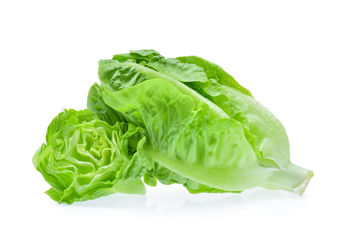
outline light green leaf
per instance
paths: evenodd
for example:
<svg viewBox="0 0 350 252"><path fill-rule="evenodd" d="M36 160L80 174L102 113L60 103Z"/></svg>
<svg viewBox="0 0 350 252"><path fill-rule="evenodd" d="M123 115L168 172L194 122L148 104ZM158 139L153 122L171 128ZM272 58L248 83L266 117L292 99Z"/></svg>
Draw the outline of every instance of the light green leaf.
<svg viewBox="0 0 350 252"><path fill-rule="evenodd" d="M129 62L140 63L143 61L148 61L154 56L160 55L159 54L157 51L153 50L149 50L145 49L147 50L140 50L130 51L130 53L124 54L113 55L113 60L117 60L121 62Z"/></svg>
<svg viewBox="0 0 350 252"><path fill-rule="evenodd" d="M208 98L226 112L230 117L235 119L241 123L245 130L246 137L252 146L259 160L259 164L264 167L278 167L282 173L294 174L296 180L300 179L298 186L293 185L294 188L289 188L289 191L294 191L301 194L306 187L309 180L313 175L312 171L300 168L291 163L290 156L289 140L285 129L279 120L268 110L252 97L249 91L243 88L229 75L220 67L210 62L198 57L191 56L177 58L182 62L197 64L203 68L210 80L207 84L198 83L192 86L197 86L196 90L204 96ZM270 185L265 187L278 189L282 184ZM275 181L269 184L277 183L276 179L270 179Z"/></svg>
<svg viewBox="0 0 350 252"><path fill-rule="evenodd" d="M122 63L123 62L137 63L138 64L150 67L155 70L159 72L167 75L179 81L184 82L204 82L209 81L206 74L201 67L195 64L181 62L177 59L171 58L166 58L162 56L157 52L153 50L139 50L137 51L132 51L128 54L121 54L113 56L113 60L116 60Z"/></svg>
<svg viewBox="0 0 350 252"><path fill-rule="evenodd" d="M102 97L102 92L101 88L98 84L94 83L96 84L92 85L89 91L87 105L88 109L95 113L98 117L98 118L107 122L111 125L113 125L117 122L125 122L125 120L122 114L114 110L105 104Z"/></svg>
<svg viewBox="0 0 350 252"><path fill-rule="evenodd" d="M165 58L161 56L155 56L148 62L145 64L148 66L179 81L184 82L204 82L208 81L207 75L205 73L202 68L194 64L182 63L179 60L171 58Z"/></svg>
<svg viewBox="0 0 350 252"><path fill-rule="evenodd" d="M130 87L135 85L148 79L146 75L141 72L137 71L137 69L129 65L121 63L115 60L101 60L99 63L99 76L102 86L110 90L116 91Z"/></svg>
<svg viewBox="0 0 350 252"><path fill-rule="evenodd" d="M185 63L194 64L202 68L203 70L206 74L208 78L209 79L213 79L215 80L222 85L223 85L236 89L241 92L247 95L251 96L251 95L250 91L238 84L238 82L230 75L226 72L219 66L202 58L195 56L186 56L182 57L177 58L180 62Z"/></svg>
<svg viewBox="0 0 350 252"><path fill-rule="evenodd" d="M208 186L228 191L238 191L256 186L262 185L271 171L258 166L254 152L245 138L243 129L238 122L225 116L221 116L201 98L192 94L185 85L174 86L170 81L162 79L152 79L119 92L103 91L104 100L109 106L122 113L127 121L145 129L147 139L145 150L156 162L182 176Z"/></svg>

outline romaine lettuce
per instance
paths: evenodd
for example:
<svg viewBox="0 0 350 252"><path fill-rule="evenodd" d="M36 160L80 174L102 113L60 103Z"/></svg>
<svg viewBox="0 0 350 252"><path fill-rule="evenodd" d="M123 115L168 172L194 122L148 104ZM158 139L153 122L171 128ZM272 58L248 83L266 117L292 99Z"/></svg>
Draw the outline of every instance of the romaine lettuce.
<svg viewBox="0 0 350 252"><path fill-rule="evenodd" d="M219 66L201 58L193 56L174 59L166 59L153 50L142 50L138 51L132 51L128 54L115 55L112 60L100 60L99 75L103 88L109 91L104 93L104 98L112 102L111 93L123 94L132 92L133 88L123 88L123 77L119 74L121 68L128 73L127 82L129 87L145 83L145 80L156 79L164 84L159 85L158 89L165 88L168 84L181 90L189 96L200 100L208 105L210 111L221 118L228 118L239 123L244 133L245 139L249 144L255 155L256 163L264 170L264 176L259 175L262 181L255 185L273 189L281 189L302 194L306 187L308 182L313 175L312 171L307 170L295 165L290 162L288 137L283 126L276 117L252 97L251 93L246 89L238 84L234 79ZM209 185L226 190L244 190L246 187L235 187L230 189L211 184ZM252 187L248 178L246 183L247 187ZM187 90L187 86L194 90L196 94ZM171 166L164 165L170 170L174 170ZM111 106L119 112L120 108ZM188 174L179 173L188 178ZM198 182L198 178L191 177ZM155 96L151 100L155 102ZM208 116L207 110L204 114ZM185 107L183 103L180 107ZM105 93L109 94L108 98ZM235 176L239 176L238 172Z"/></svg>
<svg viewBox="0 0 350 252"><path fill-rule="evenodd" d="M166 58L153 50L139 50L124 54L115 55L113 59L100 61L98 70L101 85L95 84L90 88L86 111L66 110L54 118L47 130L46 141L37 152L33 159L34 165L52 187L47 193L55 201L69 203L93 199L116 192L145 194L145 183L151 186L156 186L158 181L164 184L182 184L190 193L216 193L239 192L255 187L260 187L290 191L301 195L313 175L312 171L294 165L290 160L288 136L281 122L255 99L249 91L237 83L235 79L217 65L199 57L193 56L174 58Z"/></svg>

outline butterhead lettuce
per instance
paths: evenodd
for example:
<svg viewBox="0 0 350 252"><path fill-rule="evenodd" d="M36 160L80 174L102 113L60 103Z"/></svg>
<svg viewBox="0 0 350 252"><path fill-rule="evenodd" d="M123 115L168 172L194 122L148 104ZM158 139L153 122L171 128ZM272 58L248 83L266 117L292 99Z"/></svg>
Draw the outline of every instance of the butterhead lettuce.
<svg viewBox="0 0 350 252"><path fill-rule="evenodd" d="M141 138L143 130L130 124L127 126L121 123L118 123L112 126L105 122L98 119L96 115L88 110L77 111L73 110L66 110L54 118L47 130L46 143L42 145L36 153L33 159L34 166L43 176L52 188L46 192L51 198L59 202L70 203L77 201L82 201L96 198L118 192L143 194L145 191L144 185L141 179L146 170L147 164L147 160L142 157L142 152L136 151L142 148L145 138Z"/></svg>

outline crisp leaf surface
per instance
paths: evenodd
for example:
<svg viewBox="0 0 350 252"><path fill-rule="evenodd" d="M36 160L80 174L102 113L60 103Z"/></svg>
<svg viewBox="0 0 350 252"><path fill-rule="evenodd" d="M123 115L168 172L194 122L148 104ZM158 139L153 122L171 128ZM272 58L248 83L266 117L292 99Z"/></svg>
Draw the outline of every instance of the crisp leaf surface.
<svg viewBox="0 0 350 252"><path fill-rule="evenodd" d="M61 113L53 120L48 129L47 134L47 143L43 144L34 156L33 161L35 167L42 174L44 178L52 187L47 193L51 198L61 203L72 203L75 201L82 201L96 198L116 192L133 193L144 193L145 189L141 179L146 171L147 164L147 160L142 154L142 150L145 138L140 139L136 146L137 152L130 151L128 141L132 136L144 132L141 128L129 126L124 133L125 125L122 123L118 123L112 126L105 122L98 119L97 116L88 110L77 111L73 110L68 110Z"/></svg>

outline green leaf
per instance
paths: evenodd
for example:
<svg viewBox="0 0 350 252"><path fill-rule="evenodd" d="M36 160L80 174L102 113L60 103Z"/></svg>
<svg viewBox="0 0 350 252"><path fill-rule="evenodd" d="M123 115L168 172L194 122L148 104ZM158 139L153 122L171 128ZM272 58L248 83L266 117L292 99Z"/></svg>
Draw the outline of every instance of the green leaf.
<svg viewBox="0 0 350 252"><path fill-rule="evenodd" d="M96 83L92 85L89 91L87 105L88 109L95 113L98 117L98 118L107 122L111 125L113 125L117 122L125 122L125 120L122 114L114 110L105 104L102 97L102 90L100 86Z"/></svg>
<svg viewBox="0 0 350 252"><path fill-rule="evenodd" d="M130 87L142 82L148 79L146 75L138 71L132 65L122 64L115 60L101 60L99 63L99 76L101 83L102 87L106 88L110 90L116 91Z"/></svg>
<svg viewBox="0 0 350 252"><path fill-rule="evenodd" d="M201 184L190 179L184 177L164 167L157 165L159 167L157 167L153 176L158 179L161 183L166 185L175 184L183 184L186 189L191 193L197 194L198 193L239 193L239 191L227 191L207 186L208 185Z"/></svg>
<svg viewBox="0 0 350 252"><path fill-rule="evenodd" d="M179 81L184 82L204 82L208 81L207 75L202 68L194 64L182 63L179 60L171 58L165 58L161 56L154 56L150 61L145 64L150 67Z"/></svg>
<svg viewBox="0 0 350 252"><path fill-rule="evenodd" d="M223 117L228 117L228 115L221 110L221 109L201 95L195 91L169 76L162 73L156 71L145 66L134 63L126 62L121 63L121 62L114 60L101 60L99 66L99 77L101 81L103 88L107 90L114 91L124 90L126 86L131 87L143 82L145 78L147 80L151 79L160 78L170 81L173 85L182 89L190 95L202 100L210 106L211 110ZM119 69L128 69L127 72L132 73L124 78L115 76L119 76ZM119 79L115 82L115 78ZM141 76L143 77L136 77Z"/></svg>
<svg viewBox="0 0 350 252"><path fill-rule="evenodd" d="M197 89L201 94L207 97L227 113L228 115L241 123L245 130L246 137L261 160L261 164L266 163L270 166L274 164L281 168L286 167L289 162L289 141L285 129L278 119L269 111L253 98L248 90L249 93L243 91L241 86L237 87L238 83L220 67L199 57L191 56L189 57L180 57L179 61L188 62L199 64L204 70L210 79L207 84L201 85L201 89Z"/></svg>
<svg viewBox="0 0 350 252"><path fill-rule="evenodd" d="M259 165L265 167L272 167L280 169L281 173L294 174L303 174L302 176L296 175L296 180L300 181L287 190L294 191L298 193L302 193L306 186L307 182L303 183L303 181L309 181L313 173L305 169L301 170L291 163L290 158L290 152L288 136L282 124L274 115L251 96L250 92L242 87L229 75L220 67L199 57L193 56L187 57L179 57L180 62L193 63L202 67L209 79L209 83L203 84L197 83L190 87L196 87L195 89L204 96L208 98L222 109L232 118L240 122L244 129L247 140L249 141L259 160ZM271 189L274 186L265 186ZM276 185L276 189L282 185Z"/></svg>
<svg viewBox="0 0 350 252"><path fill-rule="evenodd" d="M254 152L245 138L243 129L239 122L221 115L200 97L194 95L184 84L176 86L172 83L164 79L152 79L132 87L117 92L109 91L103 91L103 98L109 106L122 113L128 122L144 128L147 139L145 150L156 162L182 176L208 186L228 191L237 191L261 185L269 175L270 169L263 169L258 166Z"/></svg>
<svg viewBox="0 0 350 252"><path fill-rule="evenodd" d="M238 84L238 82L230 75L226 72L219 66L202 58L195 56L185 56L183 57L179 57L177 58L180 62L185 63L194 64L202 68L206 74L208 78L209 79L213 79L215 80L222 85L223 85L236 89L241 92L247 95L252 96L250 92L250 91Z"/></svg>
<svg viewBox="0 0 350 252"><path fill-rule="evenodd" d="M113 56L113 60L117 60L121 62L132 62L139 63L143 61L148 61L154 56L160 55L159 54L158 52L154 50L149 50L145 49L143 50L138 50L130 51L130 53L126 54L121 54L115 55Z"/></svg>
<svg viewBox="0 0 350 252"><path fill-rule="evenodd" d="M204 82L209 81L206 74L201 67L195 64L185 63L181 62L177 59L171 58L166 58L162 56L157 52L153 50L139 50L137 51L132 51L128 54L121 54L113 56L113 60L116 60L120 62L125 62L136 63L147 66L159 72L167 75L179 81L184 82Z"/></svg>

